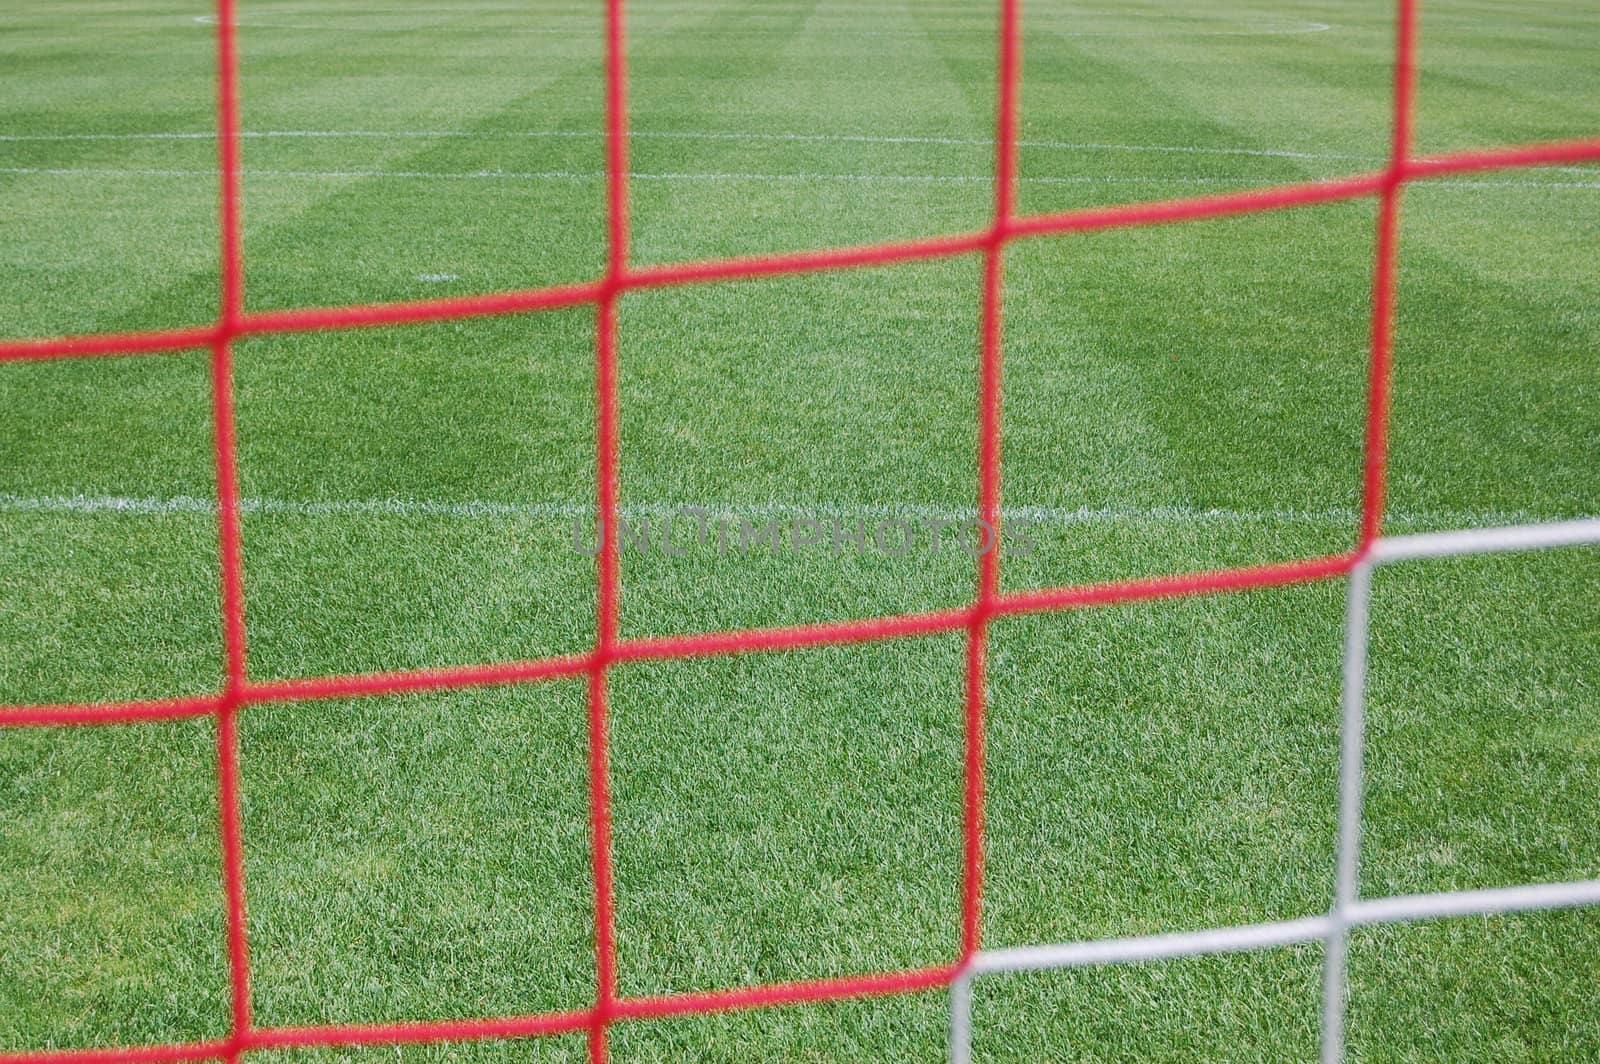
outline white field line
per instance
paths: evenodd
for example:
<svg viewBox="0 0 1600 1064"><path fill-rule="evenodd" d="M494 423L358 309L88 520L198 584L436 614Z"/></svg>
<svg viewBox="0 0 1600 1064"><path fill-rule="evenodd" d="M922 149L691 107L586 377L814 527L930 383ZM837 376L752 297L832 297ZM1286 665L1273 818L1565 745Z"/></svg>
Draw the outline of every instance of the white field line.
<svg viewBox="0 0 1600 1064"><path fill-rule="evenodd" d="M993 138L851 134L813 134L785 132L701 131L639 131L630 131L629 139L666 139L933 145L993 148ZM606 133L596 130L475 131L469 130L263 130L240 132L242 139L346 138L419 139L531 139L558 138L603 139ZM1236 155L1306 159L1328 159L1386 161L1384 156L1310 152L1288 149L1262 149L1172 145L1142 145L1021 139L1018 146L1052 149ZM175 132L0 134L0 141L30 142L38 141L212 140L218 135L212 131Z"/></svg>
<svg viewBox="0 0 1600 1064"><path fill-rule="evenodd" d="M1282 19L1189 19L1190 23L1208 21L1236 29L1213 29L1200 26L1154 29L1083 30L1070 21L1053 25L1035 19L1030 28L1068 37L1169 38L1283 36L1321 33L1333 28L1331 24L1306 20ZM774 35L838 36L903 39L923 39L942 36L993 35L992 26L975 22L969 26L952 25L912 30L860 30L847 19L829 27L810 22L801 27L737 25L718 29L702 27L673 28L673 36L714 37ZM235 25L242 28L290 29L340 34L359 33L406 33L423 34L450 33L567 36L600 39L599 27L457 26L433 24L413 26L363 25L258 21L236 20ZM200 15L192 20L199 25L216 25L217 15ZM769 16L769 21L788 21L779 16ZM710 8L706 13L720 13L722 9ZM1152 13L1149 18L1165 17Z"/></svg>
<svg viewBox="0 0 1600 1064"><path fill-rule="evenodd" d="M557 17L595 17L592 5L577 3L548 3L530 2L497 4L465 3L457 5L408 5L404 7L361 6L352 3L339 5L341 14L369 17L432 15L475 17L499 14L538 14ZM801 4L761 0L762 14L836 15L870 13L906 14L906 5L869 3ZM724 4L651 0L644 14L655 15L665 12L717 14L741 14L737 9ZM935 16L968 16L982 18L989 10L969 3L934 3L918 0L917 11ZM1031 10L1069 17L1105 17L1109 11L1104 5L1097 10L1068 5L1041 3ZM274 7L272 14L278 17L326 16L329 8ZM1114 17L1171 18L1166 12L1116 11ZM120 11L106 17L129 18L170 17L164 12L140 12ZM1285 22L1290 20L1276 15L1234 19L1240 22ZM49 16L72 17L71 12L37 11L25 17L40 18ZM1469 16L1435 15L1463 20Z"/></svg>
<svg viewBox="0 0 1600 1064"><path fill-rule="evenodd" d="M701 3L662 3L653 1L631 17L654 17L666 12L732 14L742 18L769 18L784 14L833 17L871 12L876 13L905 14L904 6L849 3L830 9L827 5L785 4L762 0L760 14L747 13L725 5ZM525 14L535 13L546 17L595 18L593 10L582 4L544 6L536 4L433 6L394 8L363 8L353 4L341 5L340 15L359 17L413 16L421 14L435 14L476 17L500 13ZM1052 12L1044 5L1040 11L1079 19L1099 17L1134 18L1162 21L1178 19L1200 21L1204 16L1184 16L1163 12L1088 10L1068 7ZM990 10L970 5L936 5L920 3L916 6L922 13L943 17L967 17L991 30ZM1210 21L1232 24L1291 23L1299 25L1316 24L1305 20L1268 15L1252 17L1210 17ZM330 9L310 7L305 9L277 8L271 12L273 17L325 16ZM194 21L215 25L216 15L194 16Z"/></svg>
<svg viewBox="0 0 1600 1064"><path fill-rule="evenodd" d="M603 171L523 171L495 170L455 171L308 170L244 169L244 176L322 179L531 180L575 181L601 180L608 175ZM629 172L630 180L776 181L922 182L939 183L991 183L994 176L984 174L956 175L719 172ZM216 169L56 167L2 167L0 173L71 176L86 175L183 177L216 176ZM1215 183L1226 179L1200 178L1112 177L1075 176L1020 178L1024 181L1062 183L1140 182Z"/></svg>
<svg viewBox="0 0 1600 1064"><path fill-rule="evenodd" d="M675 140L838 143L953 146L992 149L993 139L932 136L725 131L639 131L629 132L629 140ZM1189 145L1157 145L1029 139L1019 139L1018 147L1048 150L1207 155L1386 163L1386 155L1316 152L1293 149L1266 149ZM597 130L474 131L470 130L261 130L240 132L241 139L486 139L601 139L607 134ZM214 131L123 132L119 133L0 134L0 142L32 142L214 140L217 135ZM1596 166L1541 167L1555 173L1600 174Z"/></svg>
<svg viewBox="0 0 1600 1064"><path fill-rule="evenodd" d="M595 515L594 503L562 501L517 503L477 500L455 502L409 499L294 500L247 497L240 502L244 513L308 516L370 516L571 520ZM1170 506L1115 508L1023 507L1004 508L1004 518L1045 523L1073 524L1080 523L1230 524L1251 523L1345 526L1358 522L1360 513L1351 507L1320 510L1249 510ZM720 502L703 504L658 502L622 505L624 516L690 516L698 506L712 517L785 517L965 520L975 517L977 510L913 504L842 504L771 501L745 504ZM216 513L215 500L191 496L151 497L100 495L25 495L0 493L0 513L167 515ZM1417 527L1486 528L1534 522L1542 519L1526 513L1388 513L1389 524Z"/></svg>
<svg viewBox="0 0 1600 1064"><path fill-rule="evenodd" d="M523 171L485 170L457 172L352 170L331 171L244 169L243 176L317 180L407 179L411 180L598 181L608 176L603 171ZM993 183L993 175L843 174L839 173L629 172L630 181L920 183L933 184ZM1251 180L1243 177L1225 178L1073 175L1063 176L1020 177L1015 180L1023 184L1144 185L1249 185ZM56 167L0 167L0 174L43 176L171 177L182 178L215 177L215 169ZM1582 190L1600 189L1600 182L1498 181L1439 178L1426 181L1430 185L1457 188L1504 188Z"/></svg>

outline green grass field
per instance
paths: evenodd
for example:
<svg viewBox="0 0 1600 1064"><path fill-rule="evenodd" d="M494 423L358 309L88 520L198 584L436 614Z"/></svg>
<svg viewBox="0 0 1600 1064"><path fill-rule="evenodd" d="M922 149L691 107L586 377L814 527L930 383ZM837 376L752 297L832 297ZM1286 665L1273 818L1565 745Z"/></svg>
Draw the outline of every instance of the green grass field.
<svg viewBox="0 0 1600 1064"><path fill-rule="evenodd" d="M1005 559L1010 590L1344 551L1355 541L1375 204L1366 201L1186 226L1034 241L1007 254L1004 507L1037 517L1035 552ZM247 341L235 352L251 677L256 679L524 658L586 648L594 638L594 562L569 542L593 521L593 318L587 310ZM1332 901L1342 583L999 622L992 645L985 945L999 947L1322 913ZM962 646L944 638L615 669L612 728L620 991L633 995L943 963L958 948ZM497 1015L589 1005L594 991L582 683L248 709L240 722L255 1020L274 1025ZM590 279L605 262L601 4L572 0L245 0L240 14L249 308L406 299ZM629 5L634 259L639 264L960 232L988 221L995 75L993 5L934 0L639 0ZM974 506L980 262L964 260L630 295L621 306L621 482L623 513L645 518L696 505L723 520L958 515ZM1384 568L1374 598L1364 890L1370 895L1600 876L1600 550L1572 550ZM222 680L208 364L197 354L0 366L0 704L214 691ZM196 0L0 0L0 337L165 327L210 321L218 301L212 24ZM1600 514L1600 166L1439 181L1405 195L1389 528L1401 532ZM212 723L0 730L0 1050L220 1037L229 1029ZM1372 0L1026 2L1020 208L1031 211L1198 194L1378 169L1386 149L1392 5ZM1352 944L1351 1056L1363 1061L1600 1060L1600 912L1454 920L1357 934ZM1314 1059L1322 950L1314 947L979 982L974 1047L981 1061ZM1584 0L1430 0L1424 6L1419 151L1600 134L1600 9ZM621 624L626 637L824 620L961 605L973 594L971 557L914 551L625 554ZM948 999L931 994L616 1027L616 1061L939 1061ZM315 1060L582 1060L581 1037L297 1054Z"/></svg>

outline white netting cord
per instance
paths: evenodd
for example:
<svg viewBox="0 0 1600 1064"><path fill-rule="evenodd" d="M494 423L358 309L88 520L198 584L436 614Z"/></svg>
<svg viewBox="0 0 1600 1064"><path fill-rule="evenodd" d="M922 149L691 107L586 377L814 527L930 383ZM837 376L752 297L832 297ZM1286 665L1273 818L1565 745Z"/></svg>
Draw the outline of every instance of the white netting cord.
<svg viewBox="0 0 1600 1064"><path fill-rule="evenodd" d="M1373 570L1379 565L1406 560L1600 544L1600 518L1381 538L1349 574L1341 702L1341 744L1336 886L1328 914L1281 921L1162 934L980 951L967 972L951 986L950 1064L970 1064L972 982L981 975L1143 962L1283 947L1318 941L1326 944L1321 1051L1324 1064L1343 1060L1349 931L1361 926L1600 905L1600 879L1361 899L1359 892L1368 618Z"/></svg>

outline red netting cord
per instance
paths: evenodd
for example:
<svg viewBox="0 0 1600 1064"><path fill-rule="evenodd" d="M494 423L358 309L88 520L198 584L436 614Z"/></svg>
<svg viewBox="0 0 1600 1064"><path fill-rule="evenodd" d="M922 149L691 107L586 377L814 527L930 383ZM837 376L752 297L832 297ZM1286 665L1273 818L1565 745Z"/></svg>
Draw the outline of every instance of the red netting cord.
<svg viewBox="0 0 1600 1064"><path fill-rule="evenodd" d="M1391 371L1397 285L1400 210L1410 149L1415 86L1416 48L1416 0L1398 0L1396 46L1393 76L1390 164L1383 177L1376 245L1376 260L1373 283L1370 360L1360 552L1366 554L1381 533L1384 509Z"/></svg>
<svg viewBox="0 0 1600 1064"><path fill-rule="evenodd" d="M237 718L247 680L242 549L233 398L232 337L244 310L244 286L237 87L238 71L234 0L218 0L218 129L220 190L221 290L220 330L212 343L212 386L219 523L222 619L227 681L217 713L219 804L226 911L226 946L230 974L232 1029L227 1055L235 1060L242 1051L251 1030L249 959L245 896Z"/></svg>
<svg viewBox="0 0 1600 1064"><path fill-rule="evenodd" d="M597 565L597 636L589 677L589 754L592 860L597 977L596 1000L589 1028L589 1052L593 1064L604 1064L608 1055L608 1031L617 999L614 897L612 870L609 759L608 670L618 638L620 577L616 521L619 472L617 353L618 303L628 261L628 147L625 43L622 0L606 0L606 129L608 212L608 270L596 312L597 474L601 550Z"/></svg>
<svg viewBox="0 0 1600 1064"><path fill-rule="evenodd" d="M1391 171L1377 172L1227 193L1016 216L1007 228L1007 240L1207 220L1351 200L1381 194ZM384 303L245 312L233 333L237 337L429 322L547 310L597 303L607 286L602 280L495 293ZM622 291L828 271L944 258L984 251L992 235L987 231L810 251L776 253L638 267L621 280ZM211 325L134 332L81 334L37 339L0 340L0 362L115 355L162 354L208 347L220 329ZM1439 154L1410 160L1402 171L1406 183L1484 172L1600 161L1600 138L1583 139Z"/></svg>
<svg viewBox="0 0 1600 1064"><path fill-rule="evenodd" d="M1005 616L1270 587L1343 576L1370 551L1382 528L1401 194L1407 181L1507 168L1600 160L1600 138L1409 158L1416 71L1416 0L1398 0L1390 161L1383 172L1233 193L1027 215L1015 209L1020 84L1020 0L1001 0L995 146L995 217L986 231L851 247L630 268L628 258L626 56L622 0L606 0L607 270L599 280L516 291L381 304L250 312L244 308L239 141L237 37L234 0L218 0L218 131L221 186L221 315L211 326L0 342L0 362L211 349L226 684L218 694L122 702L0 707L0 726L77 725L216 717L231 1027L228 1038L182 1044L0 1053L0 1064L101 1064L235 1058L247 1050L316 1046L395 1044L588 1032L591 1060L604 1062L611 1022L914 991L947 985L965 971L981 944L985 674L989 624ZM978 512L999 535L1004 246L1020 238L1218 218L1368 197L1380 199L1374 272L1360 536L1350 553L1230 569L1012 592L1002 591L997 540L978 560L976 596L969 607L773 628L629 639L619 633L617 314L626 291L983 254L984 258L979 373ZM597 632L592 652L532 660L256 682L248 680L231 346L241 336L424 322L586 305L596 307L597 495L601 542L597 565ZM960 952L955 962L931 967L708 991L624 998L617 991L609 756L608 670L614 663L856 644L958 631L967 633ZM507 1017L259 1028L252 1023L239 783L238 712L247 705L579 678L588 677L590 804L597 988L592 1008Z"/></svg>
<svg viewBox="0 0 1600 1064"><path fill-rule="evenodd" d="M1000 589L1001 404L1002 400L1003 343L1004 256L1008 227L1015 211L1015 185L1020 35L1018 23L1018 0L1001 0L998 44L994 176L994 219L984 253L978 415L978 511L993 540L978 556L976 595L968 626L964 712L963 878L960 953L962 966L968 964L980 949L984 830L984 756L988 630Z"/></svg>

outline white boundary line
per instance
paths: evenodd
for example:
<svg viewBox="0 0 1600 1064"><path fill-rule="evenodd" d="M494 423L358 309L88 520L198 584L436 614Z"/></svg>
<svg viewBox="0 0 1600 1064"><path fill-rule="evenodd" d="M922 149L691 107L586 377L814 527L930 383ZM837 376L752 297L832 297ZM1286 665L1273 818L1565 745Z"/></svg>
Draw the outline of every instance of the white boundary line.
<svg viewBox="0 0 1600 1064"><path fill-rule="evenodd" d="M629 130L629 140L668 139L722 141L799 142L957 146L993 149L993 138L926 135L895 135L714 130L702 131L660 130ZM1164 145L1019 138L1018 147L1058 150L1194 154L1320 160L1387 162L1385 155L1312 151L1289 148L1258 148L1196 145ZM607 134L601 130L244 130L238 135L243 139L603 139ZM87 132L59 133L0 133L0 142L132 141L147 140L215 140L215 131ZM1562 168L1594 173L1593 168L1576 168Z"/></svg>
<svg viewBox="0 0 1600 1064"><path fill-rule="evenodd" d="M969 137L778 132L630 130L629 140L667 139L932 145L992 148L993 138ZM240 139L350 138L411 139L603 139L607 134L598 130L272 130L240 131ZM1096 142L1018 139L1017 146L1053 149L1236 155L1309 159L1384 161L1386 156L1313 152L1290 149L1264 149L1175 145L1137 145ZM14 142L178 140L214 140L218 134L212 131L162 131L119 133L89 132L42 134L0 133L0 141Z"/></svg>
<svg viewBox="0 0 1600 1064"><path fill-rule="evenodd" d="M373 516L475 518L569 518L594 515L594 503L562 501L515 503L485 500L447 501L401 498L306 500L246 497L240 501L243 512L308 516ZM1319 510L1249 510L1171 506L1124 508L1014 506L1003 509L1003 517L1047 523L1271 523L1353 527L1359 520L1359 511L1350 507ZM711 502L701 504L660 501L622 504L622 513L661 516L692 513L697 506L712 516L791 516L885 518L971 519L978 512L972 508L867 503L858 505L771 500L751 503ZM215 514L216 501L196 496L28 495L0 492L0 513L96 514L157 516L175 514ZM1530 514L1421 512L1388 514L1392 524L1432 526L1484 525L1495 531L1508 520L1529 520Z"/></svg>
<svg viewBox="0 0 1600 1064"><path fill-rule="evenodd" d="M1120 12L1112 17L1147 17L1157 20L1186 19L1190 23L1207 21L1237 29L1206 28L1087 30L1067 28L1077 24L1068 20L1051 25L1040 19L1029 24L1031 30L1067 37L1180 39L1212 37L1260 37L1308 35L1332 30L1332 24L1308 20L1269 17L1251 18L1200 19L1190 16ZM956 36L993 36L993 26L975 20L969 27L956 24L904 30L860 29L844 18L823 27L810 20L802 25L772 26L736 25L718 29L696 25L672 26L667 19L672 37L719 38L775 35L817 37L920 39ZM598 29L587 26L550 27L419 25L414 26L352 25L259 21L251 19L235 22L239 28L283 29L338 34L391 33L408 34L467 33L479 36L501 34L580 37L599 40ZM199 25L216 25L216 15L200 15L192 20ZM777 15L767 15L767 21L791 21ZM724 9L708 8L705 13L724 13ZM547 12L561 17L582 14Z"/></svg>
<svg viewBox="0 0 1600 1064"><path fill-rule="evenodd" d="M887 174L709 172L629 172L630 181L923 183L928 184L992 184L992 175L935 175ZM604 171L520 171L486 170L455 172L356 170L333 171L242 169L243 176L320 180L406 179L415 180L597 181L606 178ZM1124 176L1071 175L1015 178L1021 184L1120 185L1230 185L1249 186L1260 183L1248 177ZM0 173L28 176L71 176L215 178L215 169L56 167L0 167ZM1428 179L1428 185L1451 188L1510 188L1560 190L1600 190L1600 182L1576 182L1467 180L1447 177Z"/></svg>
<svg viewBox="0 0 1600 1064"><path fill-rule="evenodd" d="M952 984L948 1054L951 1064L970 1064L972 979L981 975L1147 961L1280 947L1322 940L1325 946L1321 1041L1322 1064L1338 1064L1343 1060L1349 929L1360 926L1600 905L1600 879L1360 899L1359 883L1365 737L1363 729L1372 569L1385 563L1491 552L1600 544L1600 516L1569 521L1380 538L1369 556L1354 567L1349 577L1341 702L1341 741L1336 882L1331 910L1328 915L1186 932L979 951L967 971Z"/></svg>
<svg viewBox="0 0 1600 1064"><path fill-rule="evenodd" d="M315 170L243 169L243 176L318 179L377 179L602 181L608 175L603 171L520 171L498 170L453 171ZM960 183L991 184L993 175L894 174L716 172L629 172L630 180L693 181L828 181L869 182ZM58 176L215 177L216 169L81 167L0 167L0 173ZM1123 177L1068 176L1064 177L1022 177L1017 180L1028 183L1136 183L1217 184L1250 179L1127 176Z"/></svg>
<svg viewBox="0 0 1600 1064"><path fill-rule="evenodd" d="M661 139L890 144L957 146L993 149L993 138L902 135L838 134L813 134L790 132L694 131L664 131L632 130L629 140ZM598 130L534 130L530 131L464 130L264 130L240 132L241 139L349 138L410 139L603 139L606 134ZM1173 145L1142 145L1019 139L1018 147L1049 149L1228 155L1301 159L1385 161L1387 156L1302 151L1291 149L1266 149ZM212 131L172 132L17 134L0 134L0 142L125 141L150 140L214 140L218 134Z"/></svg>
<svg viewBox="0 0 1600 1064"><path fill-rule="evenodd" d="M727 131L632 130L629 140L684 140L952 146L993 149L992 138L939 136ZM1162 145L1023 139L1016 141L1020 148L1046 150L1205 155L1382 163L1388 156L1351 153L1315 152L1289 148L1275 149L1189 145ZM605 132L597 130L261 130L240 132L241 140L295 139L485 139L603 139ZM0 143L123 141L215 140L214 131L124 132L120 133L88 132L44 134L0 133ZM1539 167L1552 172L1600 176L1600 165Z"/></svg>

